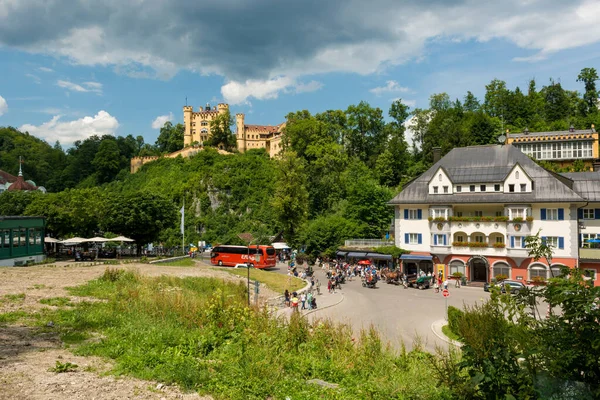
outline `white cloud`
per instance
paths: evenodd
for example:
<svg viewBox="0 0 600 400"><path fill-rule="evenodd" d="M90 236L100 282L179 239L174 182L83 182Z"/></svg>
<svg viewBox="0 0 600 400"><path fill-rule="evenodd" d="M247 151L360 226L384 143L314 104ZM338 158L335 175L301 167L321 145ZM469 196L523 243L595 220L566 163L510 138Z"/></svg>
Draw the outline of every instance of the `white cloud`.
<svg viewBox="0 0 600 400"><path fill-rule="evenodd" d="M117 119L104 110L100 110L94 117L86 116L77 120L67 121L61 121L61 115L56 115L49 121L37 126L29 124L26 124L18 128L22 131L26 131L45 140L49 143L54 143L57 139L64 145L69 145L78 140L83 140L93 135L114 135L115 132L119 125Z"/></svg>
<svg viewBox="0 0 600 400"><path fill-rule="evenodd" d="M403 104L412 108L414 108L416 104L416 100L406 99L396 98L392 98L394 99L390 99L390 102L394 102L398 100L400 100L402 104Z"/></svg>
<svg viewBox="0 0 600 400"><path fill-rule="evenodd" d="M39 67L38 70L44 72L51 73L49 72L54 72L54 70L50 68L46 67Z"/></svg>
<svg viewBox="0 0 600 400"><path fill-rule="evenodd" d="M38 76L28 73L24 76L31 78L34 83L39 84L41 83L41 78L38 77Z"/></svg>
<svg viewBox="0 0 600 400"><path fill-rule="evenodd" d="M8 111L8 105L5 99L1 96L0 97L0 117Z"/></svg>
<svg viewBox="0 0 600 400"><path fill-rule="evenodd" d="M154 129L158 129L162 128L167 121L172 121L174 117L173 113L171 111L168 115L164 115L156 117L150 126Z"/></svg>
<svg viewBox="0 0 600 400"><path fill-rule="evenodd" d="M392 80L388 80L385 86L377 87L370 89L369 91L377 96L381 96L384 93L404 93L409 91L409 89L405 87L400 86L397 81Z"/></svg>
<svg viewBox="0 0 600 400"><path fill-rule="evenodd" d="M315 91L321 89L323 84L314 80L307 83L298 83L294 78L287 76L280 76L273 79L261 80L248 80L244 82L231 81L221 87L221 92L225 101L231 104L249 104L248 98L252 97L259 100L276 99L281 92L286 93L303 93Z"/></svg>
<svg viewBox="0 0 600 400"><path fill-rule="evenodd" d="M296 93L304 93L316 91L322 88L323 84L321 82L315 81L314 80L305 84L301 83L296 85L295 90Z"/></svg>
<svg viewBox="0 0 600 400"><path fill-rule="evenodd" d="M102 94L102 90L103 84L96 82L84 82L80 85L69 81L62 80L58 80L56 84L58 86L74 92L92 92L98 94Z"/></svg>

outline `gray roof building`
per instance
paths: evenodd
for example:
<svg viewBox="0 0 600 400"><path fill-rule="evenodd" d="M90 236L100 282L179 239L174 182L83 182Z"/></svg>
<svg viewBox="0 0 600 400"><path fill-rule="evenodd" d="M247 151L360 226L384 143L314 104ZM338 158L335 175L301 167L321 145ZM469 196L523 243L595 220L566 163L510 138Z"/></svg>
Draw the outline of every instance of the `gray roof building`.
<svg viewBox="0 0 600 400"><path fill-rule="evenodd" d="M573 189L589 202L600 202L600 171L596 171L592 172L585 172L563 173L561 175L569 179L573 182Z"/></svg>
<svg viewBox="0 0 600 400"><path fill-rule="evenodd" d="M417 204L444 205L462 203L551 203L559 202L566 203L585 203L583 187L586 193L594 193L600 200L600 184L592 184L593 179L585 180L575 180L568 174L559 175L542 168L518 149L511 145L486 145L457 148L452 150L423 174L406 185L404 189L391 200L389 204ZM474 185L499 183L503 182L516 165L520 166L534 184L531 191L522 193L490 192L471 192L467 191L459 193L433 194L429 193L429 182L441 167L453 184L465 184ZM582 196L577 192L582 189Z"/></svg>

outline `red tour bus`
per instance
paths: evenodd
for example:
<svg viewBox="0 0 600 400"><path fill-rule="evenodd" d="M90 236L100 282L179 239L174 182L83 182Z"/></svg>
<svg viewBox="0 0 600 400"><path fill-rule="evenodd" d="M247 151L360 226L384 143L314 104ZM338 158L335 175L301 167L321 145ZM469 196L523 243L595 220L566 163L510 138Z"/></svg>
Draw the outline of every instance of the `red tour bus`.
<svg viewBox="0 0 600 400"><path fill-rule="evenodd" d="M272 246L260 245L244 246L224 245L220 245L213 248L210 255L212 265L227 266L235 266L236 264L247 263L258 269L272 268L276 266L276 255L275 250ZM257 262L256 255L260 255Z"/></svg>

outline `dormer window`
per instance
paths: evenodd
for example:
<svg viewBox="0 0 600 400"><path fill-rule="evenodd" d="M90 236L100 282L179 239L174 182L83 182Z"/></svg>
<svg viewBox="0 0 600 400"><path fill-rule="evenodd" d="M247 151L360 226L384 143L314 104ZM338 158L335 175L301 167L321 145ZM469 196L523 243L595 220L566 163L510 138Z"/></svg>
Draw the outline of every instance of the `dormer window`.
<svg viewBox="0 0 600 400"><path fill-rule="evenodd" d="M521 192L526 192L526 184L521 184L520 186Z"/></svg>
<svg viewBox="0 0 600 400"><path fill-rule="evenodd" d="M475 192L475 185L470 185L470 192Z"/></svg>
<svg viewBox="0 0 600 400"><path fill-rule="evenodd" d="M433 186L433 190L434 194L437 194L438 192L438 186Z"/></svg>
<svg viewBox="0 0 600 400"><path fill-rule="evenodd" d="M444 193L448 193L448 186L443 186L443 189Z"/></svg>

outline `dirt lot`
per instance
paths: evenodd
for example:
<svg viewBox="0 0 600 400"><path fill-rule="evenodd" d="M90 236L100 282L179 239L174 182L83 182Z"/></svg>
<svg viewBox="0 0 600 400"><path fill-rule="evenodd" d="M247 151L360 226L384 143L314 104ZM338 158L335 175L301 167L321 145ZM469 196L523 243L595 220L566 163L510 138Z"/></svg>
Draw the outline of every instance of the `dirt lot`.
<svg viewBox="0 0 600 400"><path fill-rule="evenodd" d="M144 381L131 378L118 378L104 374L111 369L110 361L92 357L81 357L73 355L53 333L38 333L30 327L16 325L0 326L0 399L95 399L99 400L122 399L210 399L193 393L182 393L178 388L165 386L157 382ZM107 266L87 266L83 263L69 265L58 263L53 266L14 268L0 268L0 313L12 311L34 311L42 307L52 307L39 303L42 298L69 297L71 302L82 300L69 295L65 288L82 284L101 275ZM159 276L164 274L182 277L194 276L215 277L230 281L241 280L225 272L215 271L208 266L199 264L195 267L176 267L142 264L128 264L110 267L134 269L147 276ZM58 361L78 364L76 372L62 373L48 372ZM264 287L260 294L262 300L277 295Z"/></svg>

